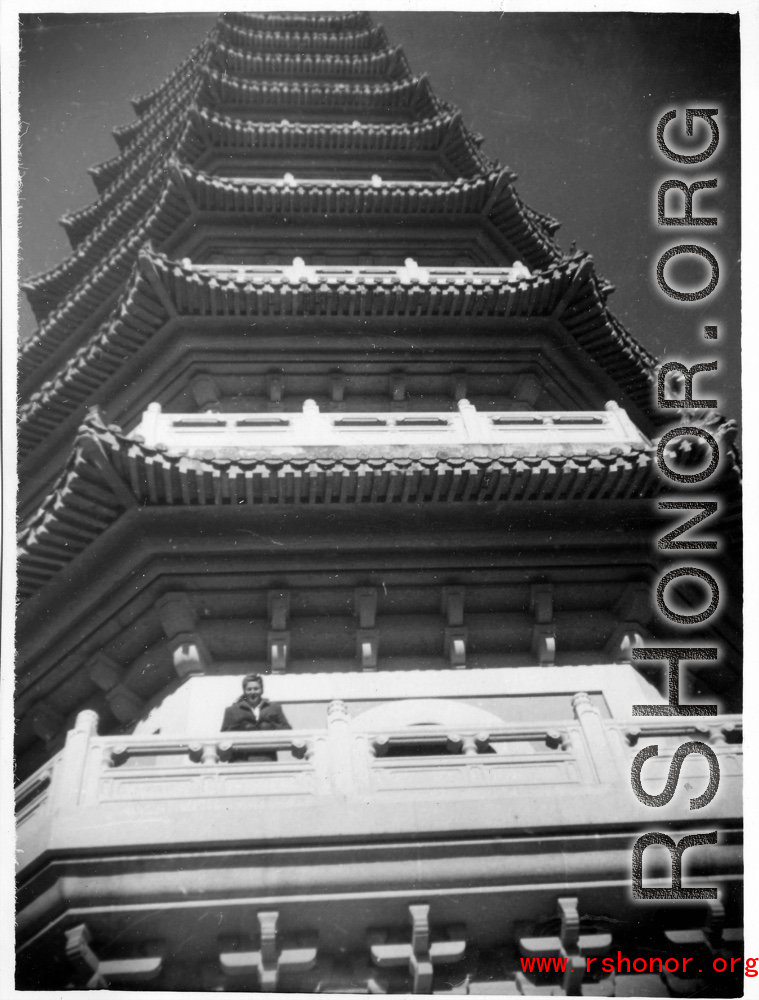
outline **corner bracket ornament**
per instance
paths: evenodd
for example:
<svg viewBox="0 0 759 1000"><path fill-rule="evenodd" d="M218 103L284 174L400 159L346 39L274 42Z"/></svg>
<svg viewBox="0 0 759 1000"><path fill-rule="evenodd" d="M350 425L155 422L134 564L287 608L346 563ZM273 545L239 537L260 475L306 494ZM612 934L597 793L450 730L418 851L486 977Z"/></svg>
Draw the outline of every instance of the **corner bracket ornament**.
<svg viewBox="0 0 759 1000"><path fill-rule="evenodd" d="M562 988L566 995L579 995L588 957L605 954L611 946L612 938L610 933L582 934L577 897L560 897L557 901L557 914L560 920L560 927L558 935L539 937L523 937L519 939L519 950L524 957L565 958L566 966L562 981ZM518 984L524 982L525 988L522 992L532 992L523 973L517 973Z"/></svg>
<svg viewBox="0 0 759 1000"><path fill-rule="evenodd" d="M433 970L436 964L456 962L464 958L466 947L466 928L462 925L450 925L443 930L449 940L432 942L429 921L430 905L426 904L413 904L408 906L412 922L411 943L387 943L388 931L379 929L368 930L367 938L373 963L380 968L406 966L413 979L413 994L432 993Z"/></svg>
<svg viewBox="0 0 759 1000"><path fill-rule="evenodd" d="M533 627L531 651L538 661L540 666L553 666L556 654L556 639L554 625L534 625Z"/></svg>
<svg viewBox="0 0 759 1000"><path fill-rule="evenodd" d="M355 588L354 595L354 613L358 619L358 628L356 632L356 655L359 666L364 670L375 670L378 665L379 631L376 627L377 599L377 588L373 587Z"/></svg>
<svg viewBox="0 0 759 1000"><path fill-rule="evenodd" d="M140 957L101 961L90 946L91 934L86 924L81 924L65 931L65 949L67 958L76 971L76 981L72 984L72 988L99 989L107 989L117 984L128 984L148 981L157 977L162 969L163 960L161 956Z"/></svg>
<svg viewBox="0 0 759 1000"><path fill-rule="evenodd" d="M290 634L289 630L290 612L290 593L286 591L269 591L267 598L267 604L269 627L267 634L267 659L272 673L284 673L288 666L290 651Z"/></svg>
<svg viewBox="0 0 759 1000"><path fill-rule="evenodd" d="M702 948L706 949L711 957L716 957L739 946L743 940L743 928L725 928L725 909L719 899L706 900L708 910L705 923L700 927L687 929L665 930L664 935L667 942L666 952L672 956L685 955L693 955L696 950Z"/></svg>
<svg viewBox="0 0 759 1000"><path fill-rule="evenodd" d="M530 609L534 615L534 623L532 631L531 651L541 666L552 666L555 660L556 650L556 631L554 622L553 585L549 584L533 585L530 592Z"/></svg>
<svg viewBox="0 0 759 1000"><path fill-rule="evenodd" d="M461 587L443 587L441 605L441 612L445 618L444 641L444 655L452 667L459 669L466 669L468 631L464 624L465 589Z"/></svg>
<svg viewBox="0 0 759 1000"><path fill-rule="evenodd" d="M318 938L316 934L301 935L297 941L279 943L277 925L279 917L279 911L263 911L256 914L259 928L257 949L249 951L221 951L219 958L223 972L230 976L256 975L261 990L270 992L278 989L280 972L310 971L316 962L318 947Z"/></svg>
<svg viewBox="0 0 759 1000"><path fill-rule="evenodd" d="M625 621L619 623L615 628L605 647L605 653L610 661L616 663L631 663L633 658L633 650L644 645L644 639L648 634L636 621Z"/></svg>
<svg viewBox="0 0 759 1000"><path fill-rule="evenodd" d="M183 679L189 675L205 673L211 664L211 656L204 642L197 632L191 633L180 633L168 640L168 646L171 652L173 665L178 676Z"/></svg>

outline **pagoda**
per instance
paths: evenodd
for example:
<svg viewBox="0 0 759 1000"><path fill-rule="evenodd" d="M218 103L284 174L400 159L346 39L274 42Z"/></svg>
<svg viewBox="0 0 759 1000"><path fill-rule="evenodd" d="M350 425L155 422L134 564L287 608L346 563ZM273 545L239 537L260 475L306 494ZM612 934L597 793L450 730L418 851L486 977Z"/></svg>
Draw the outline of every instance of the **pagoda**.
<svg viewBox="0 0 759 1000"><path fill-rule="evenodd" d="M604 995L718 995L709 955L741 955L740 670L729 620L722 618L720 662L688 671L690 697L719 701L723 714L710 718L631 718L634 703L666 703L657 666L631 660L643 640L676 636L654 620L656 454L655 361L606 307L610 289L585 252L565 253L556 241L557 221L523 204L510 171L482 153L481 141L365 14L222 14L214 31L162 85L134 101L135 120L114 130L118 154L90 170L98 198L62 220L73 250L62 264L23 283L40 327L20 355L17 748L19 842L17 987L24 989L100 988L173 990ZM689 851L686 881L718 887L717 899L680 904L631 898L632 844L654 827L676 838L718 827L719 843ZM683 789L654 814L630 791L631 760L657 743L660 757L646 766L647 787L664 781L674 749L689 738L708 743L721 764L720 794L695 814ZM221 732L222 715L251 671L264 675L266 697L282 705L292 730ZM601 959L618 954L705 956L702 975L601 968ZM666 850L651 848L644 872L647 885L671 885ZM689 759L683 773L701 790L705 759ZM564 970L528 971L534 957L563 959Z"/></svg>

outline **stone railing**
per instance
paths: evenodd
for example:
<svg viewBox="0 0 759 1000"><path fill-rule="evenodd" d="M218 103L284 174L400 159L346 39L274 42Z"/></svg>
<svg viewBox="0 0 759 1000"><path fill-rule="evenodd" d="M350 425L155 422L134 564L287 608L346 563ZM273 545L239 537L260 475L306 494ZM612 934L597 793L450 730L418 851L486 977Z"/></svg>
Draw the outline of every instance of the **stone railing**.
<svg viewBox="0 0 759 1000"><path fill-rule="evenodd" d="M608 402L604 411L555 411L545 412L479 411L466 400L459 400L457 412L359 412L321 413L314 400L306 400L300 413L209 413L187 414L163 413L160 404L151 402L131 436L141 439L147 446L189 451L221 447L267 449L333 447L390 448L394 450L433 444L437 447L500 446L557 449L563 454L572 447L586 451L593 448L606 452L616 447L627 451L649 447L649 443L621 408L613 401Z"/></svg>
<svg viewBox="0 0 759 1000"><path fill-rule="evenodd" d="M16 822L19 827L29 820L37 812L43 810L49 797L53 778L62 761L64 750L57 754L47 763L17 787L15 797Z"/></svg>
<svg viewBox="0 0 759 1000"><path fill-rule="evenodd" d="M475 264L460 266L421 266L412 258L407 258L403 265L308 265L302 258L296 257L291 264L195 265L188 259L182 260L183 266L207 270L210 266L220 279L236 279L242 272L271 281L302 282L318 282L341 279L349 285L359 281L370 285L373 279L385 282L389 280L403 284L430 284L460 286L471 285L475 287L517 281L530 276L530 270L520 261L511 266L488 267ZM415 182L415 187L428 183L431 188L437 187L437 182ZM286 186L282 180L270 182ZM360 181L350 183L361 185Z"/></svg>
<svg viewBox="0 0 759 1000"><path fill-rule="evenodd" d="M81 712L63 750L17 789L21 867L30 865L45 852L136 846L152 843L221 844L242 836L285 842L292 837L343 837L458 830L462 832L511 827L594 826L647 823L652 819L630 791L630 764L642 741L661 743L661 755L644 775L649 788L664 778L675 746L690 739L708 743L719 759L723 778L719 793L702 814L706 821L740 816L740 719L726 716L707 724L677 719L635 722L604 719L588 695L573 696L574 717L556 724L504 724L489 730L428 725L379 731L361 729L340 700L329 704L326 729L226 733L182 739L168 736L99 737L95 712ZM666 821L688 819L688 793L682 792L655 817ZM706 762L700 756L686 762L683 774L699 785Z"/></svg>

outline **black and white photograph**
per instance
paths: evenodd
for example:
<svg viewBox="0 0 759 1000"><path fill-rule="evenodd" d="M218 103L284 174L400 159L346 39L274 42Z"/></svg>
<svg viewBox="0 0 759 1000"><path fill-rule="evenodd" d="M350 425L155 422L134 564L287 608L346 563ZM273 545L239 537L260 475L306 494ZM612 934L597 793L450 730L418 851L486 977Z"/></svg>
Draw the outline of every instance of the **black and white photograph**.
<svg viewBox="0 0 759 1000"><path fill-rule="evenodd" d="M754 393L741 361L742 169L750 171L749 60L746 4L472 6L468 9L239 6L237 10L11 1L3 11L2 734L2 996L123 992L655 997L759 997L759 939L744 912L744 835L743 737L744 689L743 467L753 428L741 422L741 392ZM745 619L752 637L755 589L749 574Z"/></svg>

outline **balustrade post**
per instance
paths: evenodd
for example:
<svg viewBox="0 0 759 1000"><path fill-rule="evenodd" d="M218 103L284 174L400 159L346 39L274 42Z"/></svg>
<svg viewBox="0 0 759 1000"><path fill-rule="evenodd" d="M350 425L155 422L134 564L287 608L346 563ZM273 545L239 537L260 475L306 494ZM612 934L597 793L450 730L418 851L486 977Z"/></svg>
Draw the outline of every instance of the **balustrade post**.
<svg viewBox="0 0 759 1000"><path fill-rule="evenodd" d="M603 720L599 711L585 692L580 692L573 697L572 702L574 713L580 724L586 746L589 750L592 764L599 782L603 784L617 782L620 776L615 765L611 747Z"/></svg>
<svg viewBox="0 0 759 1000"><path fill-rule="evenodd" d="M478 443L482 440L482 434L481 421L474 405L468 400L464 398L459 400L457 405L461 418L464 430L465 437L467 441Z"/></svg>
<svg viewBox="0 0 759 1000"><path fill-rule="evenodd" d="M51 804L53 813L79 805L81 800L90 747L91 738L97 735L98 717L97 712L90 710L83 710L77 716L73 728L68 731L60 766L55 769L51 794Z"/></svg>
<svg viewBox="0 0 759 1000"><path fill-rule="evenodd" d="M354 790L353 759L353 744L347 707L342 700L334 700L329 705L327 715L327 745L330 782L334 793L341 796L349 796Z"/></svg>

